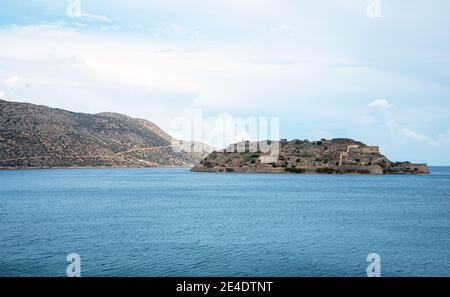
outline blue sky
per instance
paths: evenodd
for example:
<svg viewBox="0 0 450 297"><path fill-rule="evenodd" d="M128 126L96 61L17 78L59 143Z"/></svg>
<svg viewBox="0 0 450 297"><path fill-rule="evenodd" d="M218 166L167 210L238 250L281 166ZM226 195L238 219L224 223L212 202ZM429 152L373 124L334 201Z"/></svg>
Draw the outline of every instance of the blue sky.
<svg viewBox="0 0 450 297"><path fill-rule="evenodd" d="M251 0L206 1L192 0L151 1L137 0L81 0L81 15L67 15L67 9L71 2L64 0L42 0L12 1L0 0L0 97L12 101L23 101L91 113L114 111L148 119L178 136L172 125L175 118L190 115L193 110L201 110L204 117L251 117L272 116L280 118L280 136L286 138L313 139L339 137L351 137L369 144L380 145L383 152L393 160L408 160L436 165L450 165L450 17L450 1L381 0L381 16L373 19L366 14L372 0L287 1Z"/></svg>

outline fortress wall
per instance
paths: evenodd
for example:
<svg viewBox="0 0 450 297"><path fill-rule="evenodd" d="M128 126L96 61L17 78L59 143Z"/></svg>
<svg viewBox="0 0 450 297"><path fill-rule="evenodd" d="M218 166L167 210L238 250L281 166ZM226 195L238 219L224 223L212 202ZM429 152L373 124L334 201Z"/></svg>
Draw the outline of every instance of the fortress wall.
<svg viewBox="0 0 450 297"><path fill-rule="evenodd" d="M351 172L352 171L356 171L360 170L363 171L367 171L371 174L383 174L383 168L379 165L360 166L346 165L340 165L342 166L331 167L337 170L341 169L347 171Z"/></svg>
<svg viewBox="0 0 450 297"><path fill-rule="evenodd" d="M363 153L379 153L379 147L377 146L366 146L368 147L362 147L361 150Z"/></svg>

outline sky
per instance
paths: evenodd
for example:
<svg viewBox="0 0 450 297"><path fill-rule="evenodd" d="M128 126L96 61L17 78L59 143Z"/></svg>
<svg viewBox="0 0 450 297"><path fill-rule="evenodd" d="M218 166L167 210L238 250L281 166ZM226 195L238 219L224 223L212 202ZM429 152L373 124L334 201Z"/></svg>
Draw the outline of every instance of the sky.
<svg viewBox="0 0 450 297"><path fill-rule="evenodd" d="M219 135L214 125L233 125L237 119L277 119L280 138L317 140L323 138L349 137L371 145L379 145L383 153L393 160L423 162L433 165L450 165L450 17L450 2L446 0L325 0L321 1L279 0L114 0L0 0L0 98L11 101L29 102L81 112L94 113L112 111L150 120L175 137L204 141L216 146L222 146L209 140ZM202 118L201 133L193 133L179 127L182 120ZM236 135L225 140L229 142L254 137L245 128L236 129Z"/></svg>

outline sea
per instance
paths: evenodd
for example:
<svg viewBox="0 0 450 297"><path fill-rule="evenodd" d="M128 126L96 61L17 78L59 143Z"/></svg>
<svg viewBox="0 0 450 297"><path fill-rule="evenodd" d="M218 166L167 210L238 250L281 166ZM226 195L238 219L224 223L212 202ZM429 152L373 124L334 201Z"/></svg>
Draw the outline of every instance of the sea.
<svg viewBox="0 0 450 297"><path fill-rule="evenodd" d="M74 253L79 256L78 267L81 276L343 276L365 277L372 260L371 254L377 254L381 276L450 276L450 167L431 167L431 175L322 175L300 174L202 173L195 173L185 168L8 170L0 171L0 276L66 276L73 259L67 256Z"/></svg>

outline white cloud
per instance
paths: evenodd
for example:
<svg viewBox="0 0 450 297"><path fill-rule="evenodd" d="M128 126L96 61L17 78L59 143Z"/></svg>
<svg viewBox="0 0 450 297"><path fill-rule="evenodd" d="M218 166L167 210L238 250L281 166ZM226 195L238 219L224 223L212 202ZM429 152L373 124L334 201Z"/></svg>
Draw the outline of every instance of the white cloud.
<svg viewBox="0 0 450 297"><path fill-rule="evenodd" d="M192 105L199 108L207 108L217 113L228 111L230 107L243 110L251 108L255 114L269 111L272 116L273 99L283 100L286 106L293 97L298 104L301 91L307 93L318 89L326 76L327 63L349 62L342 58L322 51L296 50L290 56L300 55L305 63L298 64L269 62L284 59L277 49L260 49L252 47L237 47L224 44L213 44L206 42L163 42L154 39L126 37L114 37L102 35L85 34L83 30L57 23L28 26L11 26L4 30L0 30L0 39L12 46L0 49L0 59L11 61L8 72L19 73L26 71L28 81L33 85L46 85L49 90L58 86L81 85L97 86L112 84L124 89L137 88L144 88L178 93L193 94ZM337 81L328 84L328 89L345 88ZM80 89L73 88L69 91L74 93L84 91ZM111 107L106 104L102 110L107 110ZM60 105L60 99L54 99L58 102L52 105ZM328 74L328 79L335 79ZM54 92L47 97L55 96ZM35 96L29 96L29 101ZM99 98L89 98L93 101ZM170 107L171 102L165 102Z"/></svg>
<svg viewBox="0 0 450 297"><path fill-rule="evenodd" d="M430 141L430 139L426 136L420 133L414 131L410 129L404 128L400 130L402 134L414 140L419 141Z"/></svg>
<svg viewBox="0 0 450 297"><path fill-rule="evenodd" d="M281 25L272 27L269 29L269 33L276 34L285 33L290 35L294 35L294 28L291 26L287 24L283 24Z"/></svg>
<svg viewBox="0 0 450 297"><path fill-rule="evenodd" d="M18 40L25 38L29 38L31 43L34 38L45 38L41 44L45 47L47 46L44 41L49 38L55 39L70 38L78 38L82 36L75 28L66 26L64 23L53 23L48 23L33 25L23 25L25 26L12 25L8 26L4 33L12 32ZM26 50L31 50L30 48Z"/></svg>
<svg viewBox="0 0 450 297"><path fill-rule="evenodd" d="M108 17L100 15L98 15L87 13L82 12L81 14L80 12L80 17L86 17L86 18L98 21L107 22L111 22L111 18L110 20Z"/></svg>
<svg viewBox="0 0 450 297"><path fill-rule="evenodd" d="M393 106L386 101L385 102L374 104L374 106L379 107L381 110L380 114L385 126L389 129L396 139L404 138L423 143L427 145L433 146L441 144L450 139L450 129L445 132L438 135L438 137L429 136L406 127L397 120L398 113L394 114L388 110L386 106Z"/></svg>
<svg viewBox="0 0 450 297"><path fill-rule="evenodd" d="M409 128L402 127L394 117L391 113L388 113L384 115L386 116L385 123L386 127L388 127L393 134L405 137L406 137L415 141L422 142L428 142L431 144L433 141L428 137Z"/></svg>
<svg viewBox="0 0 450 297"><path fill-rule="evenodd" d="M4 92L0 90L0 98L2 98L6 95L5 94Z"/></svg>
<svg viewBox="0 0 450 297"><path fill-rule="evenodd" d="M19 77L18 76L14 76L9 78L5 80L4 79L4 84L8 87L12 88L15 87L19 79Z"/></svg>
<svg viewBox="0 0 450 297"><path fill-rule="evenodd" d="M387 109L393 107L394 105L390 103L389 102L387 99L377 99L367 105L370 107L375 108Z"/></svg>
<svg viewBox="0 0 450 297"><path fill-rule="evenodd" d="M251 110L255 114L265 113L271 115L278 113L273 102L277 101L276 107L286 113L286 107L301 103L304 110L320 110L316 107L334 105L333 99L326 99L354 92L359 92L359 88L366 90L365 80L372 81L374 77L382 77L391 82L397 82L401 77L367 68L352 69L331 67L330 65L357 65L357 62L318 44L311 44L311 47L294 46L278 47L276 42L263 47L242 44L239 48L226 42L211 43L207 42L162 41L149 38L134 38L127 35L114 36L94 33L57 23L28 26L11 26L5 30L0 30L0 39L11 46L0 48L0 58L12 62L8 69L9 73L27 73L27 80L34 85L35 80L45 78L63 85L83 84L88 85L114 84L123 88L146 88L181 93L195 94L192 104L196 107L209 109L217 113L234 110ZM298 25L279 25L279 30L292 31ZM417 81L402 81L397 85L409 85L422 86ZM343 106L347 110L352 108L352 104L340 102L337 107ZM319 95L323 97L320 103L310 99ZM325 84L327 85L326 94L318 91ZM359 83L353 83L356 77L361 78ZM386 101L383 106L393 106ZM25 64L20 70L13 69ZM314 117L312 112L307 116ZM109 109L107 104L103 110ZM79 92L74 89L70 92Z"/></svg>

